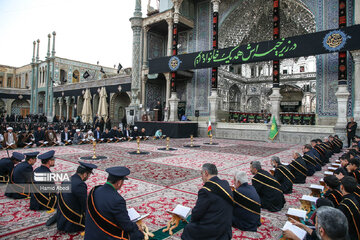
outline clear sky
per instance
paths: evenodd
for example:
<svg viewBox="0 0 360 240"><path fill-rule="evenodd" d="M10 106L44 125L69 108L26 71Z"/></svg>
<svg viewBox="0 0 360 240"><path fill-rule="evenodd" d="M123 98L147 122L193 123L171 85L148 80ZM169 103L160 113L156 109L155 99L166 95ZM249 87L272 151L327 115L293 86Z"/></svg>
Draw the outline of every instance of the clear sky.
<svg viewBox="0 0 360 240"><path fill-rule="evenodd" d="M129 19L133 14L135 6L135 0L0 0L0 64L19 67L30 63L32 58L32 48L34 40L40 39L40 59L44 60L47 52L47 35L56 30L56 56L85 62L95 64L99 61L100 65L111 67L120 62L123 67L131 67L132 55L132 31ZM143 16L145 16L147 0L142 0L142 6Z"/></svg>

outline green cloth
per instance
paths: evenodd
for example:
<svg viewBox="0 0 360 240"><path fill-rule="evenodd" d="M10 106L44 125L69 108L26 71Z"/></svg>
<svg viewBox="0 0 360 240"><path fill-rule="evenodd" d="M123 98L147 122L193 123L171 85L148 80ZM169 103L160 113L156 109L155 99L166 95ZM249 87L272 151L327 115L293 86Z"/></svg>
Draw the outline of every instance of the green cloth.
<svg viewBox="0 0 360 240"><path fill-rule="evenodd" d="M165 239L169 237L170 237L169 232L170 231L162 232L163 228L164 229L168 227L164 227L152 233L155 235L153 238L149 238L149 240L160 240ZM184 228L187 224L186 222L180 221L179 225L174 229L172 230L173 234L177 233L178 232ZM189 222L191 218L191 214L187 219L188 223Z"/></svg>
<svg viewBox="0 0 360 240"><path fill-rule="evenodd" d="M269 135L269 139L274 140L274 139L277 135L279 131L278 130L277 124L275 118L275 117L274 115L272 122L271 130L270 131Z"/></svg>
<svg viewBox="0 0 360 240"><path fill-rule="evenodd" d="M117 191L113 185L110 183L108 182L104 183L107 184L113 187L115 191Z"/></svg>

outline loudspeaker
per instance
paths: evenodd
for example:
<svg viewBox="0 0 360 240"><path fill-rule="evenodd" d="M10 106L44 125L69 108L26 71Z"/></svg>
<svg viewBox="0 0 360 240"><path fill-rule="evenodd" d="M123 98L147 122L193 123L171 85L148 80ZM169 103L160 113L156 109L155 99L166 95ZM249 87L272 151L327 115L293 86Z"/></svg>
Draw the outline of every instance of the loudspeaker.
<svg viewBox="0 0 360 240"><path fill-rule="evenodd" d="M199 110L195 110L195 117L199 117Z"/></svg>

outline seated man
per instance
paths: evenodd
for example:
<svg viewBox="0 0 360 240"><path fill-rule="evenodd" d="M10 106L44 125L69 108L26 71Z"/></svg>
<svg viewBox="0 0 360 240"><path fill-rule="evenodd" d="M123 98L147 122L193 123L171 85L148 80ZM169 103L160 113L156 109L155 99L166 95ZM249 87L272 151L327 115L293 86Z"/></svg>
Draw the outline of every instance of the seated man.
<svg viewBox="0 0 360 240"><path fill-rule="evenodd" d="M51 173L50 168L55 166L55 160L54 155L56 151L52 150L39 155L38 157L41 161L42 165L34 170L33 193L31 193L30 206L30 210L52 210L56 207L57 199L56 193L48 193L50 192L45 193L40 186L51 187L55 186L55 182L51 181L36 181L36 173Z"/></svg>
<svg viewBox="0 0 360 240"><path fill-rule="evenodd" d="M339 139L338 135L331 136L330 134L329 139L333 144L334 146L334 152L336 153L340 153L341 149L342 149L343 145L342 141Z"/></svg>
<svg viewBox="0 0 360 240"><path fill-rule="evenodd" d="M94 137L97 142L102 142L101 138L102 140L102 134L99 126L97 126L95 131L94 132Z"/></svg>
<svg viewBox="0 0 360 240"><path fill-rule="evenodd" d="M3 144L6 149L10 148L13 149L17 148L17 135L13 132L13 128L8 126L7 131L4 135L4 144Z"/></svg>
<svg viewBox="0 0 360 240"><path fill-rule="evenodd" d="M345 176L345 177L341 179L341 184L340 189L343 195L343 199L338 207L345 215L348 221L349 225L349 233L350 239L360 239L360 215L359 208L360 210L360 205L354 194L354 192L356 189L357 185L355 180L353 177Z"/></svg>
<svg viewBox="0 0 360 240"><path fill-rule="evenodd" d="M346 168L349 176L350 176L354 177L358 184L360 184L360 172L359 167L360 163L359 159L355 158L353 158L349 160L349 163L347 167Z"/></svg>
<svg viewBox="0 0 360 240"><path fill-rule="evenodd" d="M35 142L36 146L43 146L43 145L45 141L45 135L40 126L39 125L37 129L34 133Z"/></svg>
<svg viewBox="0 0 360 240"><path fill-rule="evenodd" d="M324 178L325 186L327 189L323 196L325 198L331 200L335 207L336 207L339 205L342 200L343 197L341 192L340 189L340 182L338 178L334 175L330 175L332 176L325 176Z"/></svg>
<svg viewBox="0 0 360 240"><path fill-rule="evenodd" d="M114 126L109 132L112 139L113 137L113 141L116 142L117 142L118 139L117 134L118 136L117 126Z"/></svg>
<svg viewBox="0 0 360 240"><path fill-rule="evenodd" d="M71 145L72 143L72 138L70 134L70 132L69 132L67 127L65 127L63 132L61 134L61 143L65 145Z"/></svg>
<svg viewBox="0 0 360 240"><path fill-rule="evenodd" d="M261 201L259 196L254 187L248 184L248 177L246 172L236 171L234 178L234 184L235 188L233 192L235 206L234 204L232 223L233 227L243 231L251 231L256 232L258 227L261 225L260 219L261 215Z"/></svg>
<svg viewBox="0 0 360 240"><path fill-rule="evenodd" d="M45 133L45 139L47 143L48 146L51 146L58 145L56 133L53 128L54 127L50 127Z"/></svg>
<svg viewBox="0 0 360 240"><path fill-rule="evenodd" d="M304 145L302 150L304 155L303 156L302 158L305 162L308 170L307 175L308 176L313 176L315 172L321 170L321 165L318 164L315 159L313 154L310 152L312 148L311 145L307 144L305 145Z"/></svg>
<svg viewBox="0 0 360 240"><path fill-rule="evenodd" d="M84 139L84 135L83 134L80 130L81 129L76 129L76 131L73 139L73 143L76 144L82 144Z"/></svg>
<svg viewBox="0 0 360 240"><path fill-rule="evenodd" d="M164 136L162 132L162 129L158 129L155 134L154 138L157 139L164 138Z"/></svg>
<svg viewBox="0 0 360 240"><path fill-rule="evenodd" d="M131 140L136 140L136 139L139 135L138 127L136 126L134 126L133 131L131 133Z"/></svg>
<svg viewBox="0 0 360 240"><path fill-rule="evenodd" d="M20 162L25 158L23 154L17 152L13 152L11 158L4 158L0 159L0 183L8 183L12 172L14 168L15 164L19 163Z"/></svg>
<svg viewBox="0 0 360 240"><path fill-rule="evenodd" d="M344 176L348 176L347 166L348 166L350 158L349 154L343 154L343 155L339 157L340 162L341 166L337 169L334 171L334 175L338 177L340 179Z"/></svg>
<svg viewBox="0 0 360 240"><path fill-rule="evenodd" d="M201 174L204 185L199 191L197 201L195 206L192 210L192 214L190 223L186 225L181 238L185 240L212 239L220 239L224 240L226 239L230 240L232 237L232 231L233 201L233 195L229 184L226 180L222 180L217 177L218 172L216 167L214 164L206 163L202 166Z"/></svg>
<svg viewBox="0 0 360 240"><path fill-rule="evenodd" d="M291 172L288 168L288 167L281 164L279 157L275 156L274 155L271 159L272 164L275 169L274 174L275 179L281 184L281 189L285 195L286 194L292 193L293 183L295 179L295 175L291 173Z"/></svg>
<svg viewBox="0 0 360 240"><path fill-rule="evenodd" d="M101 140L104 142L111 142L113 139L108 129L106 127L105 132L103 132L101 136Z"/></svg>
<svg viewBox="0 0 360 240"><path fill-rule="evenodd" d="M308 232L311 237L305 239L319 239L326 240L324 239L333 240L348 240L348 222L345 216L342 212L335 208L327 206L322 206L316 210L316 230L313 230L300 223L298 223L291 221L292 223ZM284 239L301 240L290 230L285 230L283 234Z"/></svg>
<svg viewBox="0 0 360 240"><path fill-rule="evenodd" d="M125 131L124 129L124 134L123 134L126 139L129 140L131 139L131 133L129 125L128 127L127 125Z"/></svg>
<svg viewBox="0 0 360 240"><path fill-rule="evenodd" d="M85 216L87 193L87 186L85 182L93 173L92 171L98 167L95 164L79 162L80 164L77 169L75 174L71 176L70 182L63 182L62 186L71 184L71 192L59 192L58 199L57 222L57 229L64 232L71 233L80 231L84 231L85 227Z"/></svg>
<svg viewBox="0 0 360 240"><path fill-rule="evenodd" d="M86 143L92 143L95 139L92 131L90 130L89 130L86 135L85 138Z"/></svg>
<svg viewBox="0 0 360 240"><path fill-rule="evenodd" d="M87 199L87 204L85 224L85 239L89 240L112 239L116 239L112 236L125 236L123 239L142 240L144 237L137 224L131 221L128 215L125 199L118 192L123 185L125 180L127 180L126 176L130 174L129 168L117 166L119 167L112 167L105 170L109 173L107 181L104 185L96 186L91 190Z"/></svg>
<svg viewBox="0 0 360 240"><path fill-rule="evenodd" d="M276 212L281 210L284 206L286 202L282 191L280 183L268 172L264 170L262 170L261 165L259 161L254 161L250 163L250 171L254 176L252 180L252 184L255 188L261 199L262 208L266 209L272 212Z"/></svg>
<svg viewBox="0 0 360 240"><path fill-rule="evenodd" d="M125 138L122 130L121 127L119 127L115 134L116 138L115 136L116 142L127 140L125 139L127 138Z"/></svg>
<svg viewBox="0 0 360 240"><path fill-rule="evenodd" d="M33 168L32 166L36 163L38 152L33 152L29 153L25 153L25 161L24 161L20 163L15 166L11 178L10 176L10 181L6 189L5 196L16 199L26 198L30 196L30 189L29 187L32 181L33 173ZM28 187L23 186L22 184L27 184Z"/></svg>
<svg viewBox="0 0 360 240"><path fill-rule="evenodd" d="M146 131L145 128L142 128L140 133L139 134L140 137L144 140L148 140L149 138L150 137L146 135Z"/></svg>
<svg viewBox="0 0 360 240"><path fill-rule="evenodd" d="M318 146L317 141L318 140L314 139L312 140L311 141L312 151L315 156L317 161L322 165L320 166L324 166L326 163L324 156L325 156L325 152Z"/></svg>

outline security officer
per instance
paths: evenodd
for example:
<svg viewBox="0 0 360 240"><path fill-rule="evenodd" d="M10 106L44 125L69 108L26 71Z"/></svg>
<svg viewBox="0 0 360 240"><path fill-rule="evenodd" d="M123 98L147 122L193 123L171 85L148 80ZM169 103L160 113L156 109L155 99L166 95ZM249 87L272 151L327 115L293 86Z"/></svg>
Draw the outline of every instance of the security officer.
<svg viewBox="0 0 360 240"><path fill-rule="evenodd" d="M29 186L30 186L33 173L33 168L32 166L36 163L38 152L31 152L29 153L25 153L25 161L20 163L14 167L13 173L11 177L10 176L10 181L7 187L6 191L5 196L16 199L26 198L30 196L30 190ZM26 185L23 184L28 184Z"/></svg>
<svg viewBox="0 0 360 240"><path fill-rule="evenodd" d="M126 202L122 196L118 192L127 178L126 176L130 174L130 170L125 167L117 166L119 167L113 167L106 169L109 174L107 181L104 185L94 187L90 192L87 200L87 204L85 226L85 240L112 239L124 239L139 240L144 238L143 234L139 229L138 225L130 220L126 207Z"/></svg>
<svg viewBox="0 0 360 240"><path fill-rule="evenodd" d="M59 192L58 197L57 220L57 229L64 232L71 233L80 231L84 231L85 227L85 216L87 193L87 186L85 182L90 176L93 173L92 170L97 168L97 166L93 164L81 162L79 161L80 165L77 169L75 174L71 177L70 182L63 182L62 187L66 188L66 185L71 185L71 192Z"/></svg>
<svg viewBox="0 0 360 240"><path fill-rule="evenodd" d="M12 157L8 158L4 158L0 159L0 183L8 183L9 181L10 176L14 168L14 165L22 161L25 157L23 154L17 152L13 152L12 155Z"/></svg>
<svg viewBox="0 0 360 240"><path fill-rule="evenodd" d="M49 187L49 191L54 191L50 188L55 186L55 182L47 180L48 175L40 175L45 178L44 181L36 181L36 173L51 173L50 168L55 165L55 161L54 157L55 151L51 150L40 155L38 157L41 161L42 165L34 170L34 180L32 183L33 189L33 193L31 193L30 206L30 210L49 210L53 211L56 205L57 198L55 193L48 193L50 192L45 193L40 187L41 186Z"/></svg>

